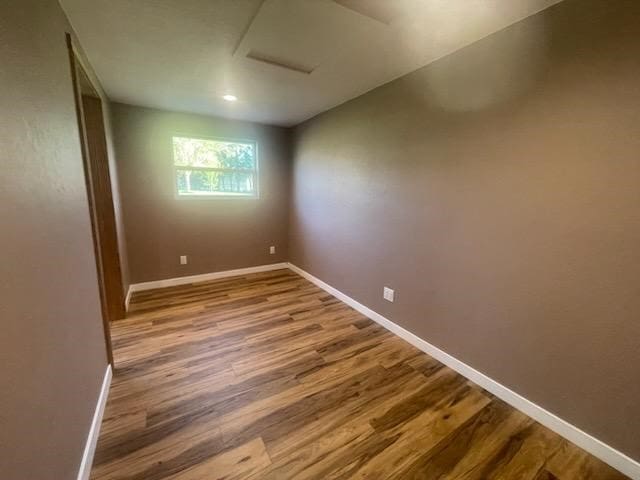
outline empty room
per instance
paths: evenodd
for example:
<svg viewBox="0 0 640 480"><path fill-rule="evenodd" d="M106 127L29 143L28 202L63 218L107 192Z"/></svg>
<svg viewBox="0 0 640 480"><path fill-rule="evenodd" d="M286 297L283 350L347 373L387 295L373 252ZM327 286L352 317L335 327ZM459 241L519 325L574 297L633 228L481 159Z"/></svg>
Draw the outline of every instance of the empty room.
<svg viewBox="0 0 640 480"><path fill-rule="evenodd" d="M0 5L0 246L0 478L5 480L640 480L640 0L1 0Z"/></svg>

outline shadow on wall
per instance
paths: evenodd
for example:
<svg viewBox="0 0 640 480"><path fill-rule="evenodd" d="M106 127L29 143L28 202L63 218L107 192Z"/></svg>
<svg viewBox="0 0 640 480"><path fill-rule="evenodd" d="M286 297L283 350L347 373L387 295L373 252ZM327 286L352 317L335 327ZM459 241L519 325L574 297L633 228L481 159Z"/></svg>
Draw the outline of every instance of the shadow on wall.
<svg viewBox="0 0 640 480"><path fill-rule="evenodd" d="M494 48L482 49L480 55L471 55L463 62L455 61L451 58L444 58L425 71L414 98L421 99L425 103L434 104L445 110L453 112L470 112L479 111L498 106L525 94L532 89L545 69L550 32L545 27L543 17L539 16L528 19L527 28L516 29L511 42L496 44Z"/></svg>

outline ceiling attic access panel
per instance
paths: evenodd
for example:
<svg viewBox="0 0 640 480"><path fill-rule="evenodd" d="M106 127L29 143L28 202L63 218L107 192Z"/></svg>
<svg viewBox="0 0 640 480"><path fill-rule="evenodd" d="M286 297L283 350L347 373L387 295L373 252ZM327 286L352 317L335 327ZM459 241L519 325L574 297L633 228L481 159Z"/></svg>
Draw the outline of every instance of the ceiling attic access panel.
<svg viewBox="0 0 640 480"><path fill-rule="evenodd" d="M295 76L302 80L317 71L330 66L333 60L338 58L347 44L351 49L358 45L365 45L372 34L385 34L388 26L374 19L347 8L332 0L265 0L240 41L234 53L234 58L239 61L248 62L258 68Z"/></svg>

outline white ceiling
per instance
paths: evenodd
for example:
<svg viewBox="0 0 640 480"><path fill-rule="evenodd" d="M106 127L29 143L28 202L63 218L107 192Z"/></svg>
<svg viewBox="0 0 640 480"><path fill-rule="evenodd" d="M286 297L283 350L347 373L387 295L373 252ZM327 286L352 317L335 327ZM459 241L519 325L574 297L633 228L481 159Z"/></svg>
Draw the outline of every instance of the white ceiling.
<svg viewBox="0 0 640 480"><path fill-rule="evenodd" d="M422 66L556 3L561 0L60 0L108 96L115 101L172 110L209 114L286 126L293 125ZM228 93L236 95L239 101L232 103L224 101L221 96ZM273 63L285 63L296 70L283 68Z"/></svg>

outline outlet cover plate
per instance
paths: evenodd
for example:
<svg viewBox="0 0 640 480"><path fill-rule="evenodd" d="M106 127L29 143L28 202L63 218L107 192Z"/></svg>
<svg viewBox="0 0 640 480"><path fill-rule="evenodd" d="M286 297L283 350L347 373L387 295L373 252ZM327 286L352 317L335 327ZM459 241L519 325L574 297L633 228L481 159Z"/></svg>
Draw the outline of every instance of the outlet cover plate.
<svg viewBox="0 0 640 480"><path fill-rule="evenodd" d="M393 289L386 287L384 287L383 292L383 298L386 300L390 302L394 302L394 299L395 293Z"/></svg>

